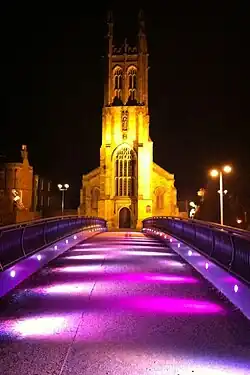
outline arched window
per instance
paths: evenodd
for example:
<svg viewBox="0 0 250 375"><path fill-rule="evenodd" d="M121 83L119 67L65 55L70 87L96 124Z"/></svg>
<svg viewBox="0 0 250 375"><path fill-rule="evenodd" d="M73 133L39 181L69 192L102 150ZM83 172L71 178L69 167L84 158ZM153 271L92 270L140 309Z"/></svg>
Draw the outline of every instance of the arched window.
<svg viewBox="0 0 250 375"><path fill-rule="evenodd" d="M132 100L136 100L136 89L137 85L136 78L136 68L132 67L128 69L128 80L129 98Z"/></svg>
<svg viewBox="0 0 250 375"><path fill-rule="evenodd" d="M165 189L163 187L159 187L155 189L156 203L156 209L163 209L164 207L164 201Z"/></svg>
<svg viewBox="0 0 250 375"><path fill-rule="evenodd" d="M117 152L115 159L115 192L116 196L135 196L135 171L136 163L134 151L127 147L123 147L120 151Z"/></svg>
<svg viewBox="0 0 250 375"><path fill-rule="evenodd" d="M114 71L113 81L114 83L114 96L120 99L121 98L122 82L122 69L119 67L117 67Z"/></svg>
<svg viewBox="0 0 250 375"><path fill-rule="evenodd" d="M97 187L94 187L91 192L91 206L93 210L98 210L98 206L99 196L100 195L99 190Z"/></svg>

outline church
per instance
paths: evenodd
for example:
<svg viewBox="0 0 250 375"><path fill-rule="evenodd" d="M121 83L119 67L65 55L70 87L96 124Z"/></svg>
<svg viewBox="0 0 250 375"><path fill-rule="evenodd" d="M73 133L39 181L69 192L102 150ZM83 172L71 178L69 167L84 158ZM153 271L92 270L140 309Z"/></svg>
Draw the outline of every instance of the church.
<svg viewBox="0 0 250 375"><path fill-rule="evenodd" d="M123 228L129 228L140 229L145 218L153 216L178 216L177 199L174 176L153 162L153 143L149 134L150 121L148 103L148 52L144 18L142 12L139 12L139 28L136 47L128 45L126 39L122 46L114 46L112 13L108 18L108 47L106 80L104 94L104 103L102 113L102 142L100 150L100 166L82 177L82 187L80 193L80 199L79 214L89 216L98 216L106 219L110 229Z"/></svg>

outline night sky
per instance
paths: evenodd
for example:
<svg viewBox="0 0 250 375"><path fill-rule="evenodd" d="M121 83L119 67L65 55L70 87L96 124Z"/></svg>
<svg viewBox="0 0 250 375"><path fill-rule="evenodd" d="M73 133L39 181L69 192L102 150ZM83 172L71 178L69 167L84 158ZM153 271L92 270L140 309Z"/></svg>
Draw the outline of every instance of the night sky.
<svg viewBox="0 0 250 375"><path fill-rule="evenodd" d="M114 12L115 28L115 40L122 41L127 35L131 43L136 39L137 25L137 15L141 4L116 2L120 7L111 2L94 2L79 8L71 1L64 7L61 2L52 6L43 2L37 3L38 8L25 2L11 1L1 9L1 85L3 110L1 118L1 136L0 153L9 159L14 158L23 143L28 145L30 161L37 173L52 179L55 184L68 182L71 186L70 198L72 206L76 206L79 198L80 175L99 165L99 150L101 143L101 111L103 103L104 63L106 26L105 22L107 10L112 8ZM236 189L240 195L246 196L250 180L250 158L249 69L250 65L249 50L249 25L246 9L228 6L228 2L163 1L149 3L157 5L149 7L144 6L150 58L149 82L150 132L154 145L154 160L164 168L175 175L180 199L195 197L197 190L207 184L207 169L228 161L233 164L234 172L231 179L231 189Z"/></svg>

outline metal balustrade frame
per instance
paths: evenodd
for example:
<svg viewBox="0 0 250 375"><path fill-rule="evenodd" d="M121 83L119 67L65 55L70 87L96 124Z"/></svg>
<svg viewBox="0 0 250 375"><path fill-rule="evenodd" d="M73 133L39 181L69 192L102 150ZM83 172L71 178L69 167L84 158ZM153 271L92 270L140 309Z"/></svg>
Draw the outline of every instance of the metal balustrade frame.
<svg viewBox="0 0 250 375"><path fill-rule="evenodd" d="M56 217L38 220L12 225L0 227L0 270L2 271L22 259L70 234L81 230L86 227L95 226L106 228L106 221L103 219L95 217L67 216L59 216L61 217Z"/></svg>
<svg viewBox="0 0 250 375"><path fill-rule="evenodd" d="M191 220L167 216L169 217L153 217L143 220L143 228L153 228L165 231L182 241L193 247L217 263L228 271L239 277L245 282L249 284L250 282L250 232L236 228L197 220Z"/></svg>

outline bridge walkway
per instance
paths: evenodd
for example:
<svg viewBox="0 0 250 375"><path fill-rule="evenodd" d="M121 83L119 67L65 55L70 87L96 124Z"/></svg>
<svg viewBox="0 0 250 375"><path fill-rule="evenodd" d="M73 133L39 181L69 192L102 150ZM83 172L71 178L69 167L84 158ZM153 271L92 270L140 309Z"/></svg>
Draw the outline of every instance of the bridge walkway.
<svg viewBox="0 0 250 375"><path fill-rule="evenodd" d="M0 328L1 341L0 348L0 367L2 375L108 375L112 374L121 375L147 374L200 375L246 375L250 373L250 322L241 313L190 266L171 249L161 242L136 232L105 232L73 247L21 284L1 301Z"/></svg>

